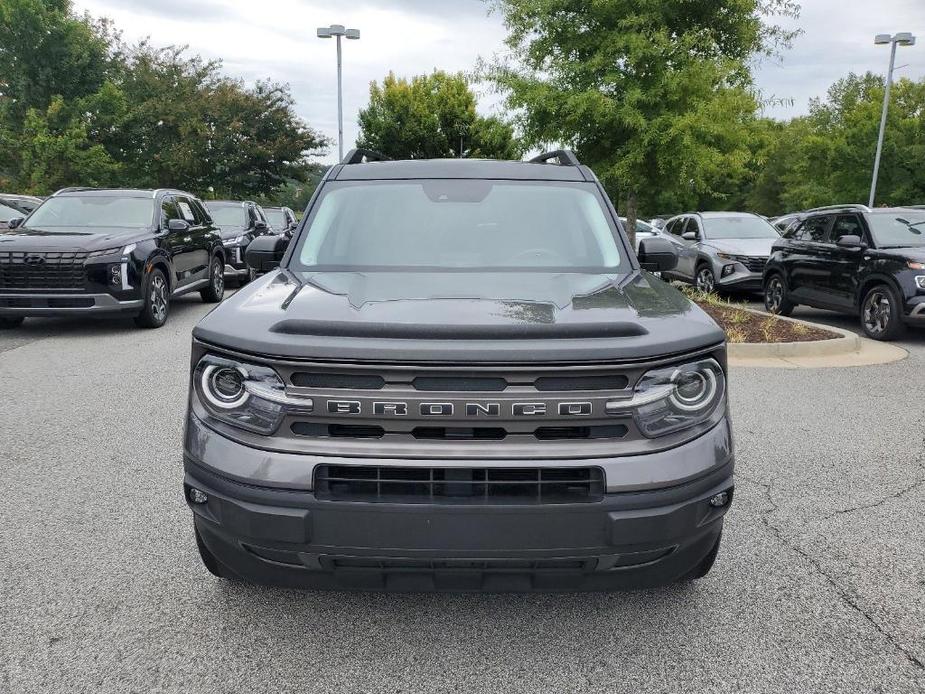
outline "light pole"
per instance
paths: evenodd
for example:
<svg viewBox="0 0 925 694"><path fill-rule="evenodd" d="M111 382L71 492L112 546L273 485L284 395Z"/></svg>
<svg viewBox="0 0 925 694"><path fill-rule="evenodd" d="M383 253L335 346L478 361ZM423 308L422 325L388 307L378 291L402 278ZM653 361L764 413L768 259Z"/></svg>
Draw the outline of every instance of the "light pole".
<svg viewBox="0 0 925 694"><path fill-rule="evenodd" d="M887 116L892 79L897 45L910 46L915 45L915 38L910 32L901 32L894 35L884 34L875 35L875 45L891 44L891 50L889 68L887 73L878 139L876 151L868 206L873 208L874 204L881 155Z"/></svg>
<svg viewBox="0 0 925 694"><path fill-rule="evenodd" d="M320 38L329 38L336 37L337 47L337 77L338 121L338 140L339 160L343 160L343 118L342 95L342 58L341 37L357 41L360 37L360 31L357 29L347 29L342 25L336 24L329 27L319 27L316 35Z"/></svg>

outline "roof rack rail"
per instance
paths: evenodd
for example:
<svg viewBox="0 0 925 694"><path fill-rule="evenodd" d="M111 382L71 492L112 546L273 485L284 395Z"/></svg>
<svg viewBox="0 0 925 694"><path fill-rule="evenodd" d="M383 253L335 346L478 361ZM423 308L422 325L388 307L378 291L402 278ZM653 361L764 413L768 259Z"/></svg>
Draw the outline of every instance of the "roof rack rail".
<svg viewBox="0 0 925 694"><path fill-rule="evenodd" d="M57 196L58 194L63 193L81 191L94 190L98 189L94 187L84 186L72 186L60 189L54 192L51 197Z"/></svg>
<svg viewBox="0 0 925 694"><path fill-rule="evenodd" d="M370 162L375 161L388 161L389 158L376 151L361 148L357 148L348 151L341 163L345 165L350 165Z"/></svg>
<svg viewBox="0 0 925 694"><path fill-rule="evenodd" d="M803 211L806 212L811 212L832 210L845 209L855 209L870 213L870 209L867 205L856 203L846 203L848 204L842 204L814 207Z"/></svg>
<svg viewBox="0 0 925 694"><path fill-rule="evenodd" d="M559 166L579 166L580 162L574 152L570 150L561 149L544 153L530 159L530 163L541 163L545 164L554 160Z"/></svg>

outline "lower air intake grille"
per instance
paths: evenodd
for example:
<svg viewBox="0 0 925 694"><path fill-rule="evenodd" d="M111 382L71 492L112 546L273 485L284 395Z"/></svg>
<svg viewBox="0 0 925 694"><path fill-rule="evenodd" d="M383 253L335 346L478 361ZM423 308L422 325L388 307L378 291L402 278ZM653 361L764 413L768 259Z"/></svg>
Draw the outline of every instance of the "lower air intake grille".
<svg viewBox="0 0 925 694"><path fill-rule="evenodd" d="M552 504L596 502L604 499L604 472L598 467L558 468L446 468L320 465L315 468L314 478L316 497L326 500L368 502L469 504Z"/></svg>

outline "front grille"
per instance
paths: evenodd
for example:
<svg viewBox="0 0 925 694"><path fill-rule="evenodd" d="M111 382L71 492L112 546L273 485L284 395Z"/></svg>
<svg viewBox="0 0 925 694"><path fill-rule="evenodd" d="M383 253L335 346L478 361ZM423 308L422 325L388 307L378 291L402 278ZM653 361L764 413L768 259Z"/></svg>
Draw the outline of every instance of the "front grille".
<svg viewBox="0 0 925 694"><path fill-rule="evenodd" d="M767 257L737 256L737 260L742 264L751 272L756 273L762 273L767 261Z"/></svg>
<svg viewBox="0 0 925 694"><path fill-rule="evenodd" d="M597 467L515 468L450 468L318 465L314 474L315 493L318 499L337 501L495 505L500 504L549 504L601 502L605 489L603 470Z"/></svg>
<svg viewBox="0 0 925 694"><path fill-rule="evenodd" d="M50 252L6 251L0 253L0 289L80 289L84 287L86 274L84 264L89 252Z"/></svg>

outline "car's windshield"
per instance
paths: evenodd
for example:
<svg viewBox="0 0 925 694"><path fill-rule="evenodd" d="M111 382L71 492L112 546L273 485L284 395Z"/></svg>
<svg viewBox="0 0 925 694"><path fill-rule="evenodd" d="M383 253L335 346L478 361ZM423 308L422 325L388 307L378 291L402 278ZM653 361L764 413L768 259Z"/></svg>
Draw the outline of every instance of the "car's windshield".
<svg viewBox="0 0 925 694"><path fill-rule="evenodd" d="M245 224L245 218L244 207L239 203L209 203L207 206L214 223L219 226L232 226L243 227Z"/></svg>
<svg viewBox="0 0 925 694"><path fill-rule="evenodd" d="M98 195L76 196L51 197L33 212L28 221L28 226L39 228L64 227L149 227L153 224L154 202L153 197L102 196Z"/></svg>
<svg viewBox="0 0 925 694"><path fill-rule="evenodd" d="M264 212L271 226L275 230L281 231L285 229L287 225L286 217L281 209L264 208Z"/></svg>
<svg viewBox="0 0 925 694"><path fill-rule="evenodd" d="M655 233L656 231L652 226L652 225L644 221L637 219L635 228L637 233L641 232L646 233ZM627 223L626 218L620 217L621 221L626 227Z"/></svg>
<svg viewBox="0 0 925 694"><path fill-rule="evenodd" d="M0 222L7 222L12 219L24 217L24 213L6 205L0 204Z"/></svg>
<svg viewBox="0 0 925 694"><path fill-rule="evenodd" d="M779 238L779 234L770 223L760 217L749 215L736 216L708 217L704 219L705 236L709 239L744 239Z"/></svg>
<svg viewBox="0 0 925 694"><path fill-rule="evenodd" d="M875 245L880 248L895 247L925 246L925 212L909 211L882 213L873 213L868 215L868 221Z"/></svg>
<svg viewBox="0 0 925 694"><path fill-rule="evenodd" d="M480 180L428 180L416 181L331 183L313 212L309 230L295 256L295 268L343 270L407 269L412 270L480 269L588 271L614 270L622 265L614 230L609 221L601 198L593 184L550 183Z"/></svg>

